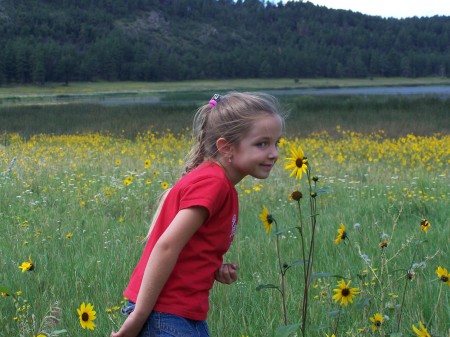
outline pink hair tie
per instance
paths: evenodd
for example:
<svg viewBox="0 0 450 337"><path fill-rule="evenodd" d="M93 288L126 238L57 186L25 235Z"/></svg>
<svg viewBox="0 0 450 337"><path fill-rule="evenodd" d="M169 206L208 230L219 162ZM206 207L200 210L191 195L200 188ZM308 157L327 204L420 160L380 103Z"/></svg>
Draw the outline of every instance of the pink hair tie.
<svg viewBox="0 0 450 337"><path fill-rule="evenodd" d="M214 94L210 101L209 101L208 105L211 109L212 108L216 106L218 101L220 101L221 97L219 94Z"/></svg>

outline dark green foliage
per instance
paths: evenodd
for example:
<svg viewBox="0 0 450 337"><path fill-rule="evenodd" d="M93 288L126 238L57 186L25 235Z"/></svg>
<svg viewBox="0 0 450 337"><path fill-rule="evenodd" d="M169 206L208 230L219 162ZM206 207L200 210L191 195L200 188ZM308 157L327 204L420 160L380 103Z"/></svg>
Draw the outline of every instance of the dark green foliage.
<svg viewBox="0 0 450 337"><path fill-rule="evenodd" d="M387 19L341 10L334 10L300 1L275 4L257 0L234 1L228 0L51 0L31 1L4 0L0 4L0 83L61 82L95 80L140 80L149 81L236 78L272 78L339 77L400 76L408 77L429 76L448 76L450 72L450 17Z"/></svg>

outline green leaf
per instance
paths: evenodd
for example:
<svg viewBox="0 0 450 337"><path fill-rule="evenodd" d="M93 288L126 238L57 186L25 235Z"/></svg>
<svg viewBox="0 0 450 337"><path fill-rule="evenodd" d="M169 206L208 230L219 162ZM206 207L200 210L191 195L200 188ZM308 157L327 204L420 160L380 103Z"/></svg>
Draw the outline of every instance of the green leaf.
<svg viewBox="0 0 450 337"><path fill-rule="evenodd" d="M274 337L288 337L299 329L300 325L301 324L290 324L292 325L287 325L278 327L275 331Z"/></svg>
<svg viewBox="0 0 450 337"><path fill-rule="evenodd" d="M334 311L331 311L327 314L331 317L335 317L339 314L340 310L332 310Z"/></svg>
<svg viewBox="0 0 450 337"><path fill-rule="evenodd" d="M297 260L299 261L295 261L290 264L287 266L288 268L300 265L304 265L306 261L304 260Z"/></svg>
<svg viewBox="0 0 450 337"><path fill-rule="evenodd" d="M315 191L318 195L320 194L324 194L333 192L333 189L330 187L322 187L324 188L320 188Z"/></svg>
<svg viewBox="0 0 450 337"><path fill-rule="evenodd" d="M392 333L385 336L392 337L399 337L403 336L403 333L401 332L394 332L396 333Z"/></svg>
<svg viewBox="0 0 450 337"><path fill-rule="evenodd" d="M363 308L369 304L370 304L371 298L367 297L360 299L357 305L357 307L362 308Z"/></svg>
<svg viewBox="0 0 450 337"><path fill-rule="evenodd" d="M265 284L263 285L258 285L256 288L257 292L258 291L265 289L279 289L278 286L271 284Z"/></svg>
<svg viewBox="0 0 450 337"><path fill-rule="evenodd" d="M273 232L274 235L278 235L277 236L290 231L295 229L298 227L291 227L289 228L285 228L277 230L279 231Z"/></svg>
<svg viewBox="0 0 450 337"><path fill-rule="evenodd" d="M63 329L61 330L54 331L49 335L52 336L58 336L62 334L67 333L67 330Z"/></svg>
<svg viewBox="0 0 450 337"><path fill-rule="evenodd" d="M323 278L332 277L344 279L344 277L340 275L328 273L329 272L320 272L322 273L317 273L312 275L312 279Z"/></svg>

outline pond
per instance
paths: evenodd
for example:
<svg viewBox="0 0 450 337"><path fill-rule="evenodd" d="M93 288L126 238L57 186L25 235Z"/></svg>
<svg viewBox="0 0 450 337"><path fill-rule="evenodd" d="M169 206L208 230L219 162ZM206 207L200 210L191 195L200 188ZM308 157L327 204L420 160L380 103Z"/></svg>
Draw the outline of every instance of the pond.
<svg viewBox="0 0 450 337"><path fill-rule="evenodd" d="M274 95L427 95L450 96L450 86L400 86L398 87L365 87L343 88L329 88L307 89L270 90L268 92Z"/></svg>

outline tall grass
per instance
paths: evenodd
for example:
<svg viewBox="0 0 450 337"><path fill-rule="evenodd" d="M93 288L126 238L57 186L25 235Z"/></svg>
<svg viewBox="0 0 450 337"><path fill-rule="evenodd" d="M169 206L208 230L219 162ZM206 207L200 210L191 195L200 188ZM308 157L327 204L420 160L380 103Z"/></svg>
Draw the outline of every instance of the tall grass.
<svg viewBox="0 0 450 337"><path fill-rule="evenodd" d="M448 174L450 139L448 134L436 135L448 119L441 101L402 103L416 119L413 123L397 123L389 137L384 132L360 133L356 131L371 131L380 113L395 119L394 112L408 114L393 106L377 109L375 103L361 113L362 98L337 99L321 109L314 98L297 98L283 103L305 113L291 112L286 143L281 146L281 159L270 178L264 181L248 178L238 185L241 207L238 233L226 260L240 264L238 282L230 286L217 284L212 291L209 322L212 336L272 336L275 329L284 324L280 294L270 289L256 291L258 285L279 283L274 234L266 235L258 216L265 204L282 228L295 227L298 220L295 204L287 197L297 187L307 196L306 181L294 181L284 169L284 160L292 143L302 146L319 181L329 192L318 196L318 222L314 274L318 275L312 284L307 336L324 336L332 333L337 321L336 312L340 307L331 298L337 275L352 279L352 285L362 289L354 304L341 310L338 335L366 336L372 333L369 317L378 311L390 318L374 335L412 335L411 325L423 321L433 335L446 336L450 319L448 286L438 280L435 271L439 265L449 268L450 233L448 204L450 189ZM0 147L0 231L2 238L0 249L0 288L6 297L0 297L0 325L5 336L32 336L43 330L39 328L45 317L55 317L46 331L66 331L63 336L106 336L123 321L118 309L123 302L121 293L141 252L154 201L164 188L163 183L173 184L179 175L180 162L190 145L187 132L193 107L185 106L181 109L170 107L103 107L90 106L68 106L63 112L51 107L40 107L27 113L25 109L2 110L1 118L8 118ZM295 266L287 274L287 303L289 323L301 322L302 266ZM300 242L296 230L289 230L281 236L282 257L287 264L300 259ZM96 328L93 332L81 330L76 310L82 302L91 302L97 312ZM339 223L347 225L349 241L337 246L334 241ZM404 294L406 273L413 263L418 264ZM24 273L17 267L30 258L35 268ZM422 218L428 219L432 225L427 234L419 229ZM385 233L392 240L384 252L378 246ZM422 123L427 125L424 136L412 135ZM24 131L13 117L18 117L28 129ZM383 129L391 126L391 121L379 124ZM426 118L419 114L420 106L424 109ZM383 265L383 253L390 262ZM400 310L402 319L397 327ZM384 282L376 282L375 275ZM364 124L361 114L368 120Z"/></svg>

